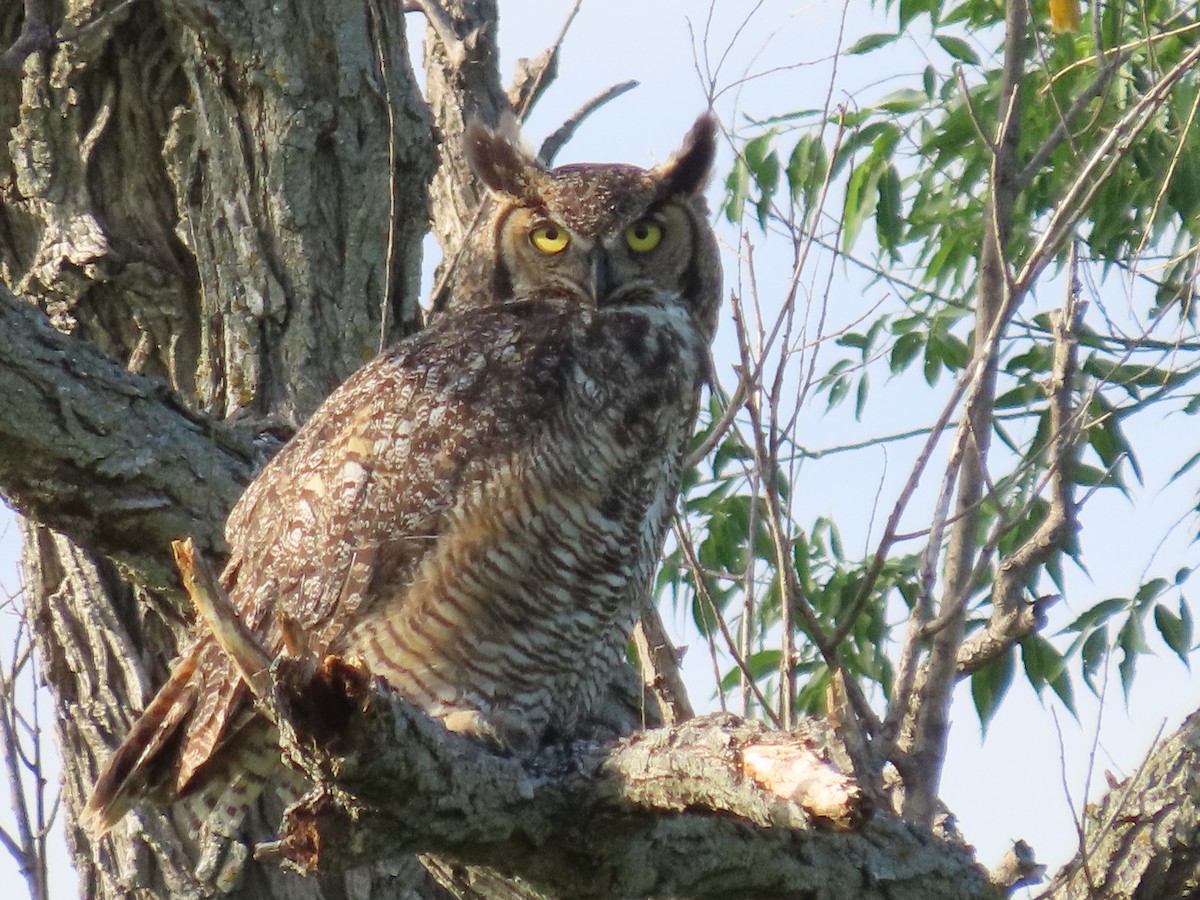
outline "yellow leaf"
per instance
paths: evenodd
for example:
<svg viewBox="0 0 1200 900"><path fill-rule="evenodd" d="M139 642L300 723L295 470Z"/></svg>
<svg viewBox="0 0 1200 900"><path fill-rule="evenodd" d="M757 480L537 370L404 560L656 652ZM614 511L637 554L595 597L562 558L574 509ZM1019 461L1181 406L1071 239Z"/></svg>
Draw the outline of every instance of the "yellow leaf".
<svg viewBox="0 0 1200 900"><path fill-rule="evenodd" d="M1049 0L1051 26L1055 33L1068 33L1076 31L1080 24L1081 13L1080 6L1080 0Z"/></svg>

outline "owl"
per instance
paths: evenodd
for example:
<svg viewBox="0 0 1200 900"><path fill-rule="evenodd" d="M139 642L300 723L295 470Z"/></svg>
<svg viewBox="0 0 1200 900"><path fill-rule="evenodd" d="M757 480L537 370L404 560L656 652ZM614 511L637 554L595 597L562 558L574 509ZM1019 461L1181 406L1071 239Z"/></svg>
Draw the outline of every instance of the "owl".
<svg viewBox="0 0 1200 900"><path fill-rule="evenodd" d="M605 688L612 660L619 659L653 574L678 488L683 449L692 432L719 305L721 274L702 195L715 153L715 122L704 115L668 162L649 170L614 163L545 168L515 140L476 124L467 129L466 151L473 170L490 195L489 214L473 236L465 270L431 325L366 365L336 390L248 488L227 521L231 558L221 578L241 616L269 651L283 653L285 629L302 628L312 652L353 658L447 726L516 751L573 733ZM283 778L276 733L211 636L197 638L101 774L82 819L94 834L103 834L139 801L203 803L209 829L229 834L263 785Z"/></svg>

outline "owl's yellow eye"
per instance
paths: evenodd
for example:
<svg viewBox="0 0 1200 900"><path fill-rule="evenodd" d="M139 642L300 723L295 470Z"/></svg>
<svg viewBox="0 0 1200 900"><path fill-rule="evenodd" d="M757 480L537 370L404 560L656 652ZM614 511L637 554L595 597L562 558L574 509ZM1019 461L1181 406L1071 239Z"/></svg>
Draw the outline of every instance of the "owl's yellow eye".
<svg viewBox="0 0 1200 900"><path fill-rule="evenodd" d="M630 249L637 253L643 253L654 249L660 243L663 232L661 226L647 218L634 223L626 228L624 234L626 242Z"/></svg>
<svg viewBox="0 0 1200 900"><path fill-rule="evenodd" d="M544 253L553 255L562 252L568 246L570 239L565 229L552 223L548 223L536 227L530 234L530 240L534 247Z"/></svg>

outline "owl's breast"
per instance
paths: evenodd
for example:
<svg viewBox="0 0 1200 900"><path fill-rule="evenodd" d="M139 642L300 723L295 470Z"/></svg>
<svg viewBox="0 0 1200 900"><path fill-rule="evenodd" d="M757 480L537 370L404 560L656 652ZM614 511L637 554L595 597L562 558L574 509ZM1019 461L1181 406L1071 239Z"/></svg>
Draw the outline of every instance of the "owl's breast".
<svg viewBox="0 0 1200 900"><path fill-rule="evenodd" d="M433 376L440 415L411 427L436 431L440 445L413 433L409 444L437 454L444 506L427 534L395 546L424 551L372 588L389 593L367 604L375 611L354 630L347 643L398 690L433 713L515 711L527 719L532 733L568 726L603 685L609 659L626 639L657 559L664 525L677 492L679 459L693 423L697 391L704 372L706 346L685 315L653 306L594 310L541 301L515 304L474 317L488 333L483 365L456 364L461 377Z"/></svg>

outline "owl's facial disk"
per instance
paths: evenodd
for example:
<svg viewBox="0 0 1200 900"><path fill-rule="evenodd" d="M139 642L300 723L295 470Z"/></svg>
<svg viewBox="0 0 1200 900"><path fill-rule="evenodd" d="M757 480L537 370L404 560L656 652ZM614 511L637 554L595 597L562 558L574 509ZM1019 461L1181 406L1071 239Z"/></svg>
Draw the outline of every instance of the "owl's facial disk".
<svg viewBox="0 0 1200 900"><path fill-rule="evenodd" d="M597 236L585 235L547 210L524 207L514 209L501 229L501 252L514 297L544 295L548 292L574 297L591 306L612 305L651 293L670 297L679 291L691 258L693 239L690 220L685 212L669 202L629 221L613 221Z"/></svg>

